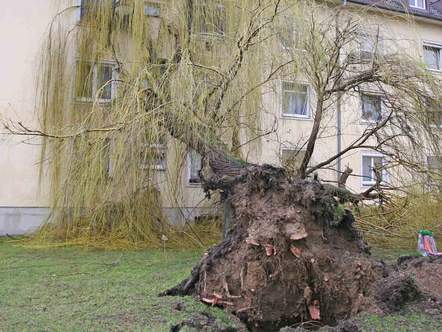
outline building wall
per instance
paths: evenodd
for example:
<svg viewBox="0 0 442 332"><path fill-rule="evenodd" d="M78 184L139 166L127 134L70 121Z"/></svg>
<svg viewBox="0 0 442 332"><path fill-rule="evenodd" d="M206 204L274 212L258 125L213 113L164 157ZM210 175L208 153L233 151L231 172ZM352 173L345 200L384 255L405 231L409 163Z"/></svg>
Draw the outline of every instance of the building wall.
<svg viewBox="0 0 442 332"><path fill-rule="evenodd" d="M0 39L1 43L0 64L0 113L3 119L19 120L28 125L33 126L38 123L34 110L35 103L36 71L39 61L39 52L54 9L49 0L36 0L32 1L11 1L2 4L0 12ZM0 141L0 235L22 233L34 229L47 212L48 203L45 194L39 190L39 140L25 137L16 137L4 134L4 130L1 130Z"/></svg>
<svg viewBox="0 0 442 332"><path fill-rule="evenodd" d="M0 12L0 39L2 46L0 57L0 113L4 119L20 120L31 127L39 125L35 113L35 99L36 77L40 50L51 19L57 11L61 2L46 0L34 0L32 1L13 1L3 6ZM0 235L25 233L34 230L37 226L48 214L47 184L39 185L39 161L40 143L38 138L18 137L2 134L0 138ZM275 116L279 122L277 133L263 138L260 153L254 155L249 161L279 165L281 148L295 147L301 139L308 137L313 121L309 119L295 119L282 116L281 95L281 82L277 80L271 88L278 93L265 94L264 103L269 113L262 117L263 127L269 127ZM417 58L421 56L423 41L430 41L442 44L442 25L438 22L418 18L415 25L410 25L400 17L381 14L373 12L368 19L380 25L387 35L401 40L401 45ZM195 216L197 211L204 213L211 213L200 186L187 184L187 166L183 171L181 196L175 203L172 199L165 199L166 214L173 219L184 219L175 207L182 206L185 216ZM365 128L360 122L360 106L358 100L349 98L343 106L343 127L342 146L344 147ZM312 165L336 152L336 129L333 124L336 119L330 119L329 137L319 141L313 157ZM364 151L356 151L343 158L342 167L349 165L357 176L361 172L361 159ZM359 177L351 177L348 181L348 186L355 191L365 190ZM319 176L335 179L337 175L332 171L321 171ZM74 9L70 24L74 24L80 9ZM73 0L72 5L79 2Z"/></svg>
<svg viewBox="0 0 442 332"><path fill-rule="evenodd" d="M442 22L417 17L412 25L405 16L383 10L373 10L367 12L364 18L368 27L375 31L380 28L380 36L384 41L384 47L386 52L398 50L422 61L423 42L433 42L442 45ZM262 125L269 128L272 124L274 116L278 121L278 129L275 133L263 138L262 153L258 161L278 165L281 148L288 147L296 148L301 140L303 143L308 136L313 124L312 118L306 119L287 118L282 115L281 82L275 82L267 93L264 102L269 113L263 118ZM359 137L367 126L362 120L362 110L360 96L344 96L342 104L342 149L351 144L355 139ZM350 152L342 157L342 172L347 165L354 171L347 181L347 187L354 192L361 192L370 187L362 183L362 155L380 155L371 150L365 149L358 149ZM317 142L311 163L313 165L330 157L337 153L336 120L334 116L323 123L327 123L327 130ZM391 171L389 175L389 181L396 181L409 180L410 178L398 171ZM337 180L337 173L330 170L320 170L318 173L321 178L329 180ZM350 12L362 9L356 5L349 5L346 9ZM306 81L301 78L297 81L304 84ZM336 169L336 164L332 162L331 167ZM442 71L434 74L442 76ZM372 139L366 143L375 143ZM431 152L421 151L425 154ZM273 89L276 93L271 93ZM315 105L310 105L313 109Z"/></svg>

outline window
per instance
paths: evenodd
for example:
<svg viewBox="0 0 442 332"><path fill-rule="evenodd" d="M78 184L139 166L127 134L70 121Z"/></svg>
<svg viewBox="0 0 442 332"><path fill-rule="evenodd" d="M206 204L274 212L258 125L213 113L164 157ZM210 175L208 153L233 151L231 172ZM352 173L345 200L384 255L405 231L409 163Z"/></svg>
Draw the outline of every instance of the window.
<svg viewBox="0 0 442 332"><path fill-rule="evenodd" d="M80 0L80 20L84 18L90 12L96 11L97 10L101 7L105 5L107 0ZM113 5L114 6L118 5L119 1L120 2L124 0L114 0Z"/></svg>
<svg viewBox="0 0 442 332"><path fill-rule="evenodd" d="M385 160L384 156L380 155L362 155L362 185L371 185L376 184L377 175L381 177L379 181L385 181L386 173L384 168L385 164Z"/></svg>
<svg viewBox="0 0 442 332"><path fill-rule="evenodd" d="M80 9L80 19L84 17L92 6L93 4L93 0L81 0Z"/></svg>
<svg viewBox="0 0 442 332"><path fill-rule="evenodd" d="M150 2L146 4L144 8L144 14L147 16L155 17L159 17L161 13L160 3L154 3Z"/></svg>
<svg viewBox="0 0 442 332"><path fill-rule="evenodd" d="M442 181L441 183L442 177L442 156L427 156L427 162L428 176L427 181L428 179L427 185L430 190L437 188L442 189Z"/></svg>
<svg viewBox="0 0 442 332"><path fill-rule="evenodd" d="M103 145L102 156L104 175L105 173L106 178L111 178L113 171L113 166L111 153L112 151L111 140L107 137L104 141Z"/></svg>
<svg viewBox="0 0 442 332"><path fill-rule="evenodd" d="M224 35L225 31L226 15L224 6L220 4L209 4L203 0L201 3L195 6L195 10L197 14L197 19L194 20L194 26L193 28L195 32L201 35L217 35L221 36Z"/></svg>
<svg viewBox="0 0 442 332"><path fill-rule="evenodd" d="M288 168L296 170L300 167L301 163L304 158L305 154L305 150L293 149L281 149L281 164L284 168Z"/></svg>
<svg viewBox="0 0 442 332"><path fill-rule="evenodd" d="M378 95L363 94L361 95L362 117L363 122L378 122L382 120L382 97Z"/></svg>
<svg viewBox="0 0 442 332"><path fill-rule="evenodd" d="M200 174L199 174L202 167L202 158L200 154L193 150L191 150L188 154L188 183L191 184L200 184L201 182Z"/></svg>
<svg viewBox="0 0 442 332"><path fill-rule="evenodd" d="M429 114L430 125L431 124L435 126L442 127L442 110L431 110Z"/></svg>
<svg viewBox="0 0 442 332"><path fill-rule="evenodd" d="M409 6L413 8L424 9L426 9L426 5L425 0L408 0L409 2Z"/></svg>
<svg viewBox="0 0 442 332"><path fill-rule="evenodd" d="M372 59L375 47L374 48L374 43L370 36L366 34L362 34L360 37L359 43L360 47L360 56L361 60L368 60Z"/></svg>
<svg viewBox="0 0 442 332"><path fill-rule="evenodd" d="M161 138L155 139L152 143L152 137L149 137L146 132L144 147L144 149L141 153L141 164L143 168L147 167L153 169L162 171L166 169L167 163L167 145L164 137L159 137Z"/></svg>
<svg viewBox="0 0 442 332"><path fill-rule="evenodd" d="M290 82L282 82L283 100L282 104L283 110L283 115L288 116L306 118L310 118L309 103L309 86L305 84L301 84Z"/></svg>
<svg viewBox="0 0 442 332"><path fill-rule="evenodd" d="M297 35L296 33L293 25L290 21L290 19L288 19L288 21L286 25L281 27L277 34L278 37L281 44L284 49L293 49L296 43Z"/></svg>
<svg viewBox="0 0 442 332"><path fill-rule="evenodd" d="M164 144L153 144L151 145L147 145L144 152L142 153L142 157L141 159L143 167L149 167L156 170L161 170L161 171L166 169L166 161L167 155L166 157L167 150Z"/></svg>
<svg viewBox="0 0 442 332"><path fill-rule="evenodd" d="M376 35L374 35L367 33L361 33L359 37L359 44L360 60L363 61L368 61L372 60L374 55L380 51L382 47L382 42L380 37Z"/></svg>
<svg viewBox="0 0 442 332"><path fill-rule="evenodd" d="M423 50L424 61L427 66L428 69L435 70L441 70L442 65L441 52L442 46L438 45L433 45L426 44L428 45L424 45Z"/></svg>
<svg viewBox="0 0 442 332"><path fill-rule="evenodd" d="M428 169L430 172L434 172L436 173L442 171L442 156L427 156L427 161Z"/></svg>
<svg viewBox="0 0 442 332"><path fill-rule="evenodd" d="M429 101L426 105L426 109L429 125L435 126L442 127L442 105L438 104L434 101Z"/></svg>
<svg viewBox="0 0 442 332"><path fill-rule="evenodd" d="M98 63L94 64L89 62L83 62L79 61L77 64L76 89L75 95L78 101L93 101L96 96L100 102L109 102L113 96L113 87L114 65L107 63Z"/></svg>

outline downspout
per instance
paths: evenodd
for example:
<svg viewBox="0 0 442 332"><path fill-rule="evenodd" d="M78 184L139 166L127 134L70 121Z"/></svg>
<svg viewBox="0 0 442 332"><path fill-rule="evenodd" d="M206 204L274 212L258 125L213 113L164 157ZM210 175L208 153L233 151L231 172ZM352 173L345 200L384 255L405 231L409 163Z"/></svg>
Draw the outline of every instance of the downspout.
<svg viewBox="0 0 442 332"><path fill-rule="evenodd" d="M337 128L337 133L336 139L337 137L336 146L337 154L339 155L342 149L342 98L342 94L343 93L339 92L337 98L336 109L337 107L337 124L336 122ZM336 171L337 181L339 184L340 177L342 173L342 160L340 155L337 159L336 167ZM342 0L342 6L346 6L347 4L347 0Z"/></svg>
<svg viewBox="0 0 442 332"><path fill-rule="evenodd" d="M337 98L336 109L337 107L337 154L339 155L342 149L342 143L341 139L342 131L341 132L342 126L342 117L341 119L342 114L341 110L342 106L342 94L343 93L339 92ZM341 156L338 156L336 165L337 181L339 182L340 177L342 173L342 165Z"/></svg>

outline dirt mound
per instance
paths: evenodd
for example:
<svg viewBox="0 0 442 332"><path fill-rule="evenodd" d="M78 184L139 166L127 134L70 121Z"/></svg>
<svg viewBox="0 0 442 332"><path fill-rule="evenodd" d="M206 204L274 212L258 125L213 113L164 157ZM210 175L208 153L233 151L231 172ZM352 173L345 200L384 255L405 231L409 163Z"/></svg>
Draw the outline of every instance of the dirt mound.
<svg viewBox="0 0 442 332"><path fill-rule="evenodd" d="M168 294L194 294L204 302L226 308L248 323L249 328L261 331L272 330L298 322L310 320L319 320L324 323L333 324L362 309L370 295L367 291L372 283L383 276L384 270L382 265L365 257L366 246L352 225L352 217L318 181L290 182L278 169L261 167L248 172L247 176L235 184L229 194L234 214L235 226L222 243L211 249L192 273L191 277L176 288L169 291Z"/></svg>
<svg viewBox="0 0 442 332"><path fill-rule="evenodd" d="M396 273L391 276L379 282L376 291L375 297L379 306L380 306L383 312L391 312L398 311L404 307L407 304L418 299L421 295L421 293L413 278L409 275L402 273Z"/></svg>
<svg viewBox="0 0 442 332"><path fill-rule="evenodd" d="M212 316L204 312L200 312L202 313L197 313L193 315L188 319L176 325L172 326L170 330L171 332L190 331L213 332L238 332L238 330L234 328L225 328L218 325L216 319Z"/></svg>
<svg viewBox="0 0 442 332"><path fill-rule="evenodd" d="M402 258L398 260L397 268L399 272L405 273L413 277L419 290L426 296L429 297L436 298L442 301L442 255L437 257L416 257Z"/></svg>
<svg viewBox="0 0 442 332"><path fill-rule="evenodd" d="M385 264L370 259L366 245L352 224L354 220L350 212L344 209L341 203L345 200L339 191L333 191L316 181L290 181L282 170L267 166L252 166L235 178L223 179L224 194L231 203L234 221L234 227L223 242L211 249L193 270L190 278L165 293L169 295L194 295L207 304L223 307L235 314L253 331L276 331L285 326L293 326L304 321L316 321L323 325L336 325L338 321L347 319L362 310L397 310L402 304L413 300L427 288L427 281L417 280L416 282L405 274L413 271L424 278L428 277L425 262L418 267L410 261L399 266L402 271L389 272ZM377 283L387 277L389 283Z"/></svg>

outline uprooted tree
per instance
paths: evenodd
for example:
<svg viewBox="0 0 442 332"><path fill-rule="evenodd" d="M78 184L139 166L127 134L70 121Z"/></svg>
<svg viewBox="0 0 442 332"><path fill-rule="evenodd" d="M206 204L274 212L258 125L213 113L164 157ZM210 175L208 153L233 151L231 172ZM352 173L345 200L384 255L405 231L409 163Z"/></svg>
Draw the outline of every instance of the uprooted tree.
<svg viewBox="0 0 442 332"><path fill-rule="evenodd" d="M171 198L178 191L180 174L185 152L191 149L203 156L202 183L208 197L218 193L232 216L231 228L223 242L211 249L194 269L190 278L168 292L172 294L194 294L206 302L229 308L253 326L274 328L280 325L314 319L330 323L371 306L376 295L373 284L388 274L384 267L366 257L366 244L353 226L353 215L343 205L367 199L385 199L386 185L381 175L385 168L399 167L408 172L422 172L422 151L429 149L439 156L440 133L433 125L441 96L441 83L396 43L387 55L381 48L382 30L366 23L363 13L335 6L336 13L329 15L332 1L221 1L176 0L161 8L161 17L146 17L140 1L100 1L83 8L82 20L75 31L59 22L66 11L54 18L42 63L41 90L42 129L35 130L22 123L6 125L13 134L44 136L42 159L49 158L54 212L48 227L62 237L89 236L96 239L105 234L137 241L154 241L171 227L162 221L155 170L151 167L139 168L143 161L149 165L155 163L163 152L158 146L166 139L173 148L175 169L167 175ZM313 124L308 136L298 142L305 152L294 172L272 166L253 163L246 156L259 160L260 141L277 131L276 125L266 129L262 120L271 110L264 98L279 80L294 81L307 80L313 89ZM384 113L372 120L354 141L311 167L310 162L320 138L342 133L333 132L330 120L337 112L337 105L367 89L382 97ZM345 155L362 148L377 151L389 157L389 165L377 165L377 183L363 193L352 193L344 188L351 171L343 171L337 187L322 184L313 173L331 167ZM372 47L368 55L356 52L362 35ZM102 63L103 59L112 60L114 74ZM274 52L282 43L284 52ZM76 102L70 98L74 89Z"/></svg>

